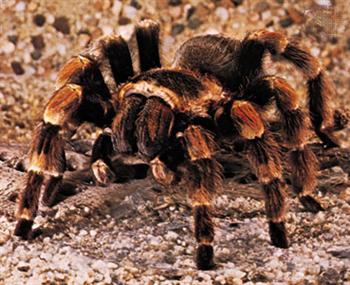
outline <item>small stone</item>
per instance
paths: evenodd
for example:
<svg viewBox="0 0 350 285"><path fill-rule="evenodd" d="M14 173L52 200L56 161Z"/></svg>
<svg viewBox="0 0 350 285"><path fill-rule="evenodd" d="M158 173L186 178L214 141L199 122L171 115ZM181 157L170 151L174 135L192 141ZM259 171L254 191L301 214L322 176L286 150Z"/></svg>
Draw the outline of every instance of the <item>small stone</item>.
<svg viewBox="0 0 350 285"><path fill-rule="evenodd" d="M191 17L191 19L189 19L188 24L188 28L192 29L192 30L196 29L202 25L202 21L199 19L195 17Z"/></svg>
<svg viewBox="0 0 350 285"><path fill-rule="evenodd" d="M269 9L270 7L269 3L268 3L264 1L260 2L258 2L255 6L255 11L259 13L261 13Z"/></svg>
<svg viewBox="0 0 350 285"><path fill-rule="evenodd" d="M137 14L137 9L134 7L129 5L125 5L127 6L124 6L123 11L123 16L125 16L127 18L132 19L136 18Z"/></svg>
<svg viewBox="0 0 350 285"><path fill-rule="evenodd" d="M120 25L127 25L131 23L131 20L129 18L125 17L124 18L123 16L119 18L118 23Z"/></svg>
<svg viewBox="0 0 350 285"><path fill-rule="evenodd" d="M182 33L184 31L185 27L183 24L179 23L176 23L172 25L171 31L171 35L174 36L175 36Z"/></svg>
<svg viewBox="0 0 350 285"><path fill-rule="evenodd" d="M38 14L33 17L33 21L37 26L41 27L45 24L46 20L45 16L41 14Z"/></svg>
<svg viewBox="0 0 350 285"><path fill-rule="evenodd" d="M231 0L231 1L235 7L236 7L242 4L243 2L243 0Z"/></svg>
<svg viewBox="0 0 350 285"><path fill-rule="evenodd" d="M64 34L69 34L70 32L70 27L68 19L64 16L60 16L60 17L55 18L53 25L56 30Z"/></svg>
<svg viewBox="0 0 350 285"><path fill-rule="evenodd" d="M12 61L11 64L11 66L13 70L16 75L23 75L25 72L20 62L16 61Z"/></svg>
<svg viewBox="0 0 350 285"><path fill-rule="evenodd" d="M28 271L30 267L28 263L22 261L21 260L18 264L17 268L19 271L26 272Z"/></svg>
<svg viewBox="0 0 350 285"><path fill-rule="evenodd" d="M35 60L36 60L40 59L42 55L41 51L36 49L35 51L34 49L34 51L30 53L32 59Z"/></svg>
<svg viewBox="0 0 350 285"><path fill-rule="evenodd" d="M4 53L7 54L9 54L15 51L15 45L11 42L5 42L5 43L1 48L0 50Z"/></svg>
<svg viewBox="0 0 350 285"><path fill-rule="evenodd" d="M301 24L305 22L305 18L304 14L295 8L293 7L289 7L287 11L288 15L290 16L294 23L299 24Z"/></svg>
<svg viewBox="0 0 350 285"><path fill-rule="evenodd" d="M182 4L182 0L169 0L168 2L170 6L177 6Z"/></svg>
<svg viewBox="0 0 350 285"><path fill-rule="evenodd" d="M225 22L229 19L229 13L227 9L223 7L218 7L215 11L216 16L222 21Z"/></svg>
<svg viewBox="0 0 350 285"><path fill-rule="evenodd" d="M16 35L8 35L7 37L8 41L14 44L15 45L16 45L18 40L18 36Z"/></svg>
<svg viewBox="0 0 350 285"><path fill-rule="evenodd" d="M80 34L78 38L78 43L79 47L85 48L86 47L87 47L90 41L91 40L90 35L86 34Z"/></svg>
<svg viewBox="0 0 350 285"><path fill-rule="evenodd" d="M293 22L292 18L288 17L285 18L280 20L279 23L281 27L285 28L290 27L293 23Z"/></svg>
<svg viewBox="0 0 350 285"><path fill-rule="evenodd" d="M143 7L142 6L137 0L131 0L130 3L130 5L138 10L139 10Z"/></svg>
<svg viewBox="0 0 350 285"><path fill-rule="evenodd" d="M121 1L117 0L115 1L114 2L114 3L112 7L112 11L114 15L119 16L120 12L121 12L122 6L123 5Z"/></svg>
<svg viewBox="0 0 350 285"><path fill-rule="evenodd" d="M65 55L66 51L66 46L62 44L58 44L57 46L57 50L60 55Z"/></svg>
<svg viewBox="0 0 350 285"><path fill-rule="evenodd" d="M26 7L26 3L21 1L20 3L19 1L15 7L15 10L18 12L22 12L24 11Z"/></svg>
<svg viewBox="0 0 350 285"><path fill-rule="evenodd" d="M45 44L44 39L42 35L36 35L31 37L31 42L34 48L38 50L42 50L45 46Z"/></svg>
<svg viewBox="0 0 350 285"><path fill-rule="evenodd" d="M194 6L190 5L186 5L185 9L186 13L186 19L189 20L194 14L196 10L196 8Z"/></svg>

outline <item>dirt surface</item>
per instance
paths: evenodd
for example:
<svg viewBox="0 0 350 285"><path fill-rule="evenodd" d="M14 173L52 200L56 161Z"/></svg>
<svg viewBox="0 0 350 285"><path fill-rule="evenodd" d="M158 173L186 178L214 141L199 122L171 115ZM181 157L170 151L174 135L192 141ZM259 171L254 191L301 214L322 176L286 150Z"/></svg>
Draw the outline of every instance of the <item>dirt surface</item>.
<svg viewBox="0 0 350 285"><path fill-rule="evenodd" d="M325 151L317 147L313 148L319 154L322 170L319 174L318 198L327 210L315 215L304 211L291 192L290 208L287 218L287 226L290 237L291 247L286 250L270 246L267 224L264 214L263 195L245 164L241 160L226 156L221 157L226 163L226 174L232 178L225 179L223 194L217 198L215 215L216 233L214 246L217 266L215 270L204 272L197 271L193 259L195 244L193 233L191 211L187 204L185 192L170 194L149 177L120 184L114 184L106 188L94 186L87 168L88 155L69 151L69 165L76 165L76 170L65 172L65 199L52 208L41 207L36 222L36 231L43 233L30 242L20 240L12 236L15 223L14 216L16 195L24 180L24 173L15 169L22 170L25 147L21 145L1 145L0 150L1 191L0 200L0 263L0 284L67 284L348 284L350 280L350 249L349 244L350 230L350 186L348 181L350 152L346 150Z"/></svg>
<svg viewBox="0 0 350 285"><path fill-rule="evenodd" d="M23 186L25 165L22 164L31 136L31 131L40 119L45 103L52 93L57 72L70 57L77 54L92 41L105 34L119 33L134 47L133 29L136 22L144 18L156 19L161 23L163 60L165 67L171 63L176 48L190 36L206 33L226 33L241 40L248 32L264 27L285 32L289 37L302 41L321 62L333 80L337 89L337 96L333 101L334 105L344 107L350 103L350 22L347 1L327 0L203 0L184 0L120 1L112 0L34 1L0 0L0 251L0 284L251 284L350 284L350 191L348 176L350 172L349 129L339 133L344 149L327 151L315 146L321 164L317 194L327 211L315 215L304 212L292 193L287 221L291 244L288 250L277 249L270 245L261 192L241 159L230 159L229 177L224 182L224 193L217 200L215 248L217 268L213 271L201 272L196 270L193 259L195 247L191 213L183 193L170 194L155 183L150 177L104 188L92 184L88 168L89 151L97 130L85 125L79 132L76 138L89 138L87 142L79 143L79 151L69 148L68 157L71 171L67 172L63 201L52 208L40 207L36 227L44 232L31 242L22 241L12 236L15 223L14 216L16 195ZM300 74L289 66L267 60L265 65L269 72L285 77L301 94L305 94L305 86Z"/></svg>

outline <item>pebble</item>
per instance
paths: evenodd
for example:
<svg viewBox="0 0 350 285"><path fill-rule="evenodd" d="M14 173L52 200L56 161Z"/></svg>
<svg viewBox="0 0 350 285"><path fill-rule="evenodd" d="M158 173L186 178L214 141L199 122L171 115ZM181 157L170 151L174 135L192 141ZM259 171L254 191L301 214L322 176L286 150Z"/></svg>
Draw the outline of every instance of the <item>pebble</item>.
<svg viewBox="0 0 350 285"><path fill-rule="evenodd" d="M115 0L113 5L112 7L112 11L114 15L119 16L123 6L122 2L118 0Z"/></svg>
<svg viewBox="0 0 350 285"><path fill-rule="evenodd" d="M22 75L26 72L25 71L22 66L20 62L18 61L12 61L11 64L11 66L13 70L16 75Z"/></svg>
<svg viewBox="0 0 350 285"><path fill-rule="evenodd" d="M233 5L237 7L238 6L242 4L243 2L243 0L232 0L230 1L234 4Z"/></svg>
<svg viewBox="0 0 350 285"><path fill-rule="evenodd" d="M31 38L31 42L34 48L34 49L38 50L42 50L45 46L45 44L43 36L40 34L38 35L32 36Z"/></svg>
<svg viewBox="0 0 350 285"><path fill-rule="evenodd" d="M173 36L177 36L177 35L182 33L185 29L185 26L181 23L176 23L172 25L171 31L171 35Z"/></svg>
<svg viewBox="0 0 350 285"><path fill-rule="evenodd" d="M219 7L215 10L215 14L221 21L226 22L229 18L229 13L227 9L223 7Z"/></svg>
<svg viewBox="0 0 350 285"><path fill-rule="evenodd" d="M269 9L270 7L269 3L268 3L264 1L260 2L258 2L255 6L254 10L259 13L261 13Z"/></svg>
<svg viewBox="0 0 350 285"><path fill-rule="evenodd" d="M137 9L134 7L129 5L125 5L127 6L124 6L123 11L123 16L125 16L125 17L130 19L134 19L134 22L138 12Z"/></svg>
<svg viewBox="0 0 350 285"><path fill-rule="evenodd" d="M194 30L201 26L202 25L202 21L199 19L195 17L191 17L188 22L188 28L192 29L193 30Z"/></svg>
<svg viewBox="0 0 350 285"><path fill-rule="evenodd" d="M69 34L70 32L70 27L69 23L68 18L64 16L59 16L61 17L56 17L53 24L54 28L58 31L64 34Z"/></svg>
<svg viewBox="0 0 350 285"><path fill-rule="evenodd" d="M14 44L15 45L16 45L18 40L18 36L16 35L8 35L7 37L8 41Z"/></svg>
<svg viewBox="0 0 350 285"><path fill-rule="evenodd" d="M20 261L17 266L17 269L20 271L26 272L28 271L30 267L28 263L21 261Z"/></svg>
<svg viewBox="0 0 350 285"><path fill-rule="evenodd" d="M131 0L130 3L130 5L138 10L139 10L143 7L142 6L137 0Z"/></svg>
<svg viewBox="0 0 350 285"><path fill-rule="evenodd" d="M3 46L2 46L0 50L5 54L9 54L15 51L15 46L12 42L6 41Z"/></svg>
<svg viewBox="0 0 350 285"><path fill-rule="evenodd" d="M15 7L16 12L22 12L24 11L26 7L26 3L22 1L21 1L17 3Z"/></svg>
<svg viewBox="0 0 350 285"><path fill-rule="evenodd" d="M182 0L169 0L168 2L170 6L178 6L182 4Z"/></svg>
<svg viewBox="0 0 350 285"><path fill-rule="evenodd" d="M33 17L33 21L38 27L42 27L45 24L46 20L45 16L41 14L37 14Z"/></svg>
<svg viewBox="0 0 350 285"><path fill-rule="evenodd" d="M292 18L288 17L286 17L282 19L279 22L280 26L284 28L290 27L293 23L293 22Z"/></svg>
<svg viewBox="0 0 350 285"><path fill-rule="evenodd" d="M289 7L287 10L288 15L290 16L294 23L299 24L301 24L305 22L305 17L303 13L298 10L294 7Z"/></svg>
<svg viewBox="0 0 350 285"><path fill-rule="evenodd" d="M61 55L65 55L66 53L66 46L63 44L57 44L57 47L56 48L59 54Z"/></svg>

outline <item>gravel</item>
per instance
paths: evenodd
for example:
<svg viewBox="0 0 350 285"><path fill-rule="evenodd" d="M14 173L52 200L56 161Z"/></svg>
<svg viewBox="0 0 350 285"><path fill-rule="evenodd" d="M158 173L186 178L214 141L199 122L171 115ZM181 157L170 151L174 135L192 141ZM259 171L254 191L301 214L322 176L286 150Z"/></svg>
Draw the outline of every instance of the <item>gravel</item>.
<svg viewBox="0 0 350 285"><path fill-rule="evenodd" d="M350 184L348 178L350 152L331 152L326 156L320 154L321 149L317 150L322 170L319 176L318 198L327 210L316 214L304 212L299 202L292 195L286 221L291 244L289 249L279 249L270 245L267 222L264 213L263 197L256 182L241 184L237 183L248 168L240 164L241 171L225 181L223 194L216 199L215 223L216 227L214 246L217 268L210 271L197 271L193 258L196 245L193 235L193 223L191 213L183 194L170 195L163 189L157 187L151 179L134 181L124 184L114 184L106 188L81 184L76 190L76 195L69 197L51 209L40 206L35 226L43 231L42 235L29 242L20 240L12 235L15 224L14 215L15 206L14 199L9 199L23 183L23 173L13 169L24 150L24 146L1 146L0 151L0 170L2 174L0 181L0 255L0 284L175 284L350 284L350 249L349 245L350 229ZM69 164L78 160L87 164L88 157L68 152ZM334 155L338 156L337 164L332 166L328 163Z"/></svg>
<svg viewBox="0 0 350 285"><path fill-rule="evenodd" d="M256 189L256 185L225 182L226 192L217 201L219 211L215 220L217 225L215 245L217 267L214 271L200 272L194 267L193 255L195 248L190 210L182 202L165 206L157 200L172 199L169 195L159 197L148 189L133 186L133 190L125 194L122 185L113 186L123 193L122 197L105 189L85 185L78 194L51 209L41 208L36 223L47 231L32 242L25 242L13 237L15 205L4 194L7 188L0 184L0 203L8 205L0 208L0 284L216 284L350 284L350 188L348 184L349 167L344 165L350 160L347 156L339 165L327 166L320 174L318 194L327 208L326 212L315 215L303 212L298 202L293 197L287 219L288 229L291 234L291 247L285 251L270 246L266 220L263 214L263 202L250 197L229 198L232 191ZM161 21L163 44L163 63L169 65L176 49L183 41L196 34L211 33L225 33L241 39L250 31L266 27L272 30L283 30L288 36L302 41L320 60L334 81L338 92L335 102L338 106L347 106L350 102L350 25L347 1L336 1L336 6L324 6L325 1L270 0L262 1L225 0L217 1L206 0L132 1L105 0L97 1L51 1L49 6L38 0L30 1L7 0L0 3L0 142L21 142L27 144L31 138L31 131L40 119L44 104L54 89L54 83L58 70L72 55L76 55L90 42L105 34L119 33L132 43L135 23L146 16ZM305 92L300 74L285 65L267 60L266 65L270 72L282 75L301 93ZM14 193L23 174L7 167L9 161L0 161L2 179L7 174ZM95 128L83 127L78 136L96 138ZM95 205L104 191L109 193L108 203ZM350 147L349 132L343 132L344 147Z"/></svg>

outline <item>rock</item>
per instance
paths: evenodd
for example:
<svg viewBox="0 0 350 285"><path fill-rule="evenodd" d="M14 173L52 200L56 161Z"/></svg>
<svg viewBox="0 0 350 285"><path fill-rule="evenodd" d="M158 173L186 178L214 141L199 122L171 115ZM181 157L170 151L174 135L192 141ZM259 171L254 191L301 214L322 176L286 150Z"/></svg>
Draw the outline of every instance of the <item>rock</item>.
<svg viewBox="0 0 350 285"><path fill-rule="evenodd" d="M128 5L126 5L125 7L124 5L123 12L123 16L130 19L135 19L137 15L137 13L138 13L136 8L132 6Z"/></svg>
<svg viewBox="0 0 350 285"><path fill-rule="evenodd" d="M280 26L284 28L290 27L293 23L293 21L291 17L286 17L282 19L279 22Z"/></svg>
<svg viewBox="0 0 350 285"><path fill-rule="evenodd" d="M18 36L16 35L8 35L7 37L8 41L14 44L15 45L16 45L18 40Z"/></svg>
<svg viewBox="0 0 350 285"><path fill-rule="evenodd" d="M254 9L257 13L261 13L269 9L270 7L269 3L264 1L260 1L262 2L258 2L255 6Z"/></svg>
<svg viewBox="0 0 350 285"><path fill-rule="evenodd" d="M31 38L31 42L34 48L34 49L38 50L42 50L45 46L45 44L43 36L40 34L38 35L32 36Z"/></svg>
<svg viewBox="0 0 350 285"><path fill-rule="evenodd" d="M237 7L238 6L242 4L243 2L243 0L232 0L230 1L234 4L233 5Z"/></svg>
<svg viewBox="0 0 350 285"><path fill-rule="evenodd" d="M229 13L227 9L223 7L219 7L215 10L215 14L221 21L226 22L229 18Z"/></svg>
<svg viewBox="0 0 350 285"><path fill-rule="evenodd" d="M25 71L22 66L20 62L16 61L12 61L11 64L11 66L13 70L16 75L22 75L26 72Z"/></svg>
<svg viewBox="0 0 350 285"><path fill-rule="evenodd" d="M185 30L185 26L181 23L176 23L172 25L171 31L171 35L175 37L176 36L179 34L180 34Z"/></svg>
<svg viewBox="0 0 350 285"><path fill-rule="evenodd" d="M46 20L46 17L44 15L40 14L36 14L33 18L33 22L39 27L41 27L45 24Z"/></svg>
<svg viewBox="0 0 350 285"><path fill-rule="evenodd" d="M192 29L193 30L197 29L198 27L202 25L202 21L199 18L195 17L191 17L188 22L188 28Z"/></svg>
<svg viewBox="0 0 350 285"><path fill-rule="evenodd" d="M70 27L69 23L68 18L64 16L59 16L61 17L56 17L53 24L54 28L58 31L64 34L69 34L70 32Z"/></svg>
<svg viewBox="0 0 350 285"><path fill-rule="evenodd" d="M305 15L294 7L289 7L287 10L288 15L290 16L293 22L297 24L301 24L305 22Z"/></svg>
<svg viewBox="0 0 350 285"><path fill-rule="evenodd" d="M172 6L178 6L182 4L182 0L168 0L169 5Z"/></svg>
<svg viewBox="0 0 350 285"><path fill-rule="evenodd" d="M11 41L7 41L1 46L0 51L3 52L5 54L10 54L14 52L16 47L15 47L14 43L10 42Z"/></svg>
<svg viewBox="0 0 350 285"><path fill-rule="evenodd" d="M26 272L30 269L30 267L28 263L21 261L20 261L17 266L17 268L19 271Z"/></svg>
<svg viewBox="0 0 350 285"><path fill-rule="evenodd" d="M139 10L143 7L142 6L137 0L131 0L130 3L130 5L138 10Z"/></svg>
<svg viewBox="0 0 350 285"><path fill-rule="evenodd" d="M24 12L26 7L26 3L22 1L21 1L17 3L15 7L15 11L18 12Z"/></svg>

